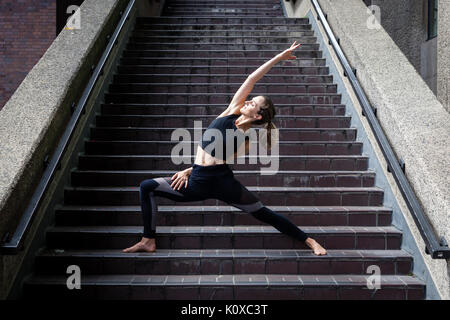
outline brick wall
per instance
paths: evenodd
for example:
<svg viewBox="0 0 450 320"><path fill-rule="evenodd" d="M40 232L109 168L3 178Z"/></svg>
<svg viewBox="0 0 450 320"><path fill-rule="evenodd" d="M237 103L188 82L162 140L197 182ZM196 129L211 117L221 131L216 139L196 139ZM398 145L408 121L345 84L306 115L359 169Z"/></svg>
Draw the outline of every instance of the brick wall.
<svg viewBox="0 0 450 320"><path fill-rule="evenodd" d="M39 60L46 51L56 37L56 0L0 0L0 110L4 106L28 73Z"/></svg>

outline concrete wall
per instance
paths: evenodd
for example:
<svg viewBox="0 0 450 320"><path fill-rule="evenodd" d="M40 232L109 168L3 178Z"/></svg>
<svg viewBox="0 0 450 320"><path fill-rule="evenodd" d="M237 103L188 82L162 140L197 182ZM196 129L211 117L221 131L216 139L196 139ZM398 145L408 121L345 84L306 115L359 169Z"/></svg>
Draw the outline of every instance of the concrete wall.
<svg viewBox="0 0 450 320"><path fill-rule="evenodd" d="M436 81L436 67L437 63L436 48L436 39L427 40L428 10L427 0L399 0L395 1L383 0L365 0L364 2L369 5L375 5L381 8L381 24L408 59L425 81L433 92L436 94L437 90Z"/></svg>
<svg viewBox="0 0 450 320"><path fill-rule="evenodd" d="M450 116L427 85L384 28L372 29L368 27L369 16L367 12L367 8L361 0L334 1L330 0L318 0L324 12L328 14L328 21L336 37L340 37L340 44L351 66L357 69L357 77L372 106L377 108L377 118L397 158L405 160L406 166L405 174L424 211L438 235L450 239L450 221L449 217L450 207L448 192L450 188L448 159L450 158ZM404 238L402 246L415 257L414 273L418 275L428 284L427 299L450 299L449 273L450 269L449 261L432 259L424 253L425 244L398 188L392 175L387 172L385 161L366 119L361 116L361 108L354 98L346 105L349 109L353 105L359 108L352 118L352 127L358 117L368 137L364 144L365 151L368 143L373 146L374 156L380 164L371 163L378 168L376 183L385 189L385 201L396 202L399 210L394 210L393 225L402 231ZM302 17L309 13L299 10L300 6L297 2L295 7L285 11L295 13L295 17ZM359 140L363 134L358 130Z"/></svg>
<svg viewBox="0 0 450 320"><path fill-rule="evenodd" d="M437 79L437 96L440 102L441 102L448 112L450 112L450 1L446 0L440 0L438 3L438 35L437 40L438 44Z"/></svg>
<svg viewBox="0 0 450 320"><path fill-rule="evenodd" d="M428 40L428 0L363 0L366 5L377 5L380 9L380 22L382 26L421 76L433 92L437 95L437 39L435 38Z"/></svg>

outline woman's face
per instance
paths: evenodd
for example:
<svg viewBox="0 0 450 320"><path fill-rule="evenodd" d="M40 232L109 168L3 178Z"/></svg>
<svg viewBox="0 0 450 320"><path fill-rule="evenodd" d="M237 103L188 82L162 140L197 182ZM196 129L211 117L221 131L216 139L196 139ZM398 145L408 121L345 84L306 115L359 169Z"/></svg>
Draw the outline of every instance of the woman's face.
<svg viewBox="0 0 450 320"><path fill-rule="evenodd" d="M244 106L240 109L241 114L243 114L249 117L254 118L257 120L261 119L262 117L258 112L263 104L264 104L264 97L260 96L256 96L250 100L248 100L244 102Z"/></svg>

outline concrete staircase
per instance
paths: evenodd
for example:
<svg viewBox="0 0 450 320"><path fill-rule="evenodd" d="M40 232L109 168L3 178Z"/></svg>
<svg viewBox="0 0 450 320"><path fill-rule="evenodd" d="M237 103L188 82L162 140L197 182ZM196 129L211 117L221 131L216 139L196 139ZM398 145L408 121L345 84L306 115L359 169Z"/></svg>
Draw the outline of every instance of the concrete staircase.
<svg viewBox="0 0 450 320"><path fill-rule="evenodd" d="M24 284L25 298L30 299L46 298L109 299L425 299L425 284L412 275L413 256L401 249L402 233L391 225L391 209L383 206L383 190L374 186L375 173L368 169L368 158L362 154L362 143L356 141L357 129L351 128L335 84L320 50L308 19L284 18L279 1L168 0L162 17L139 18L97 118L77 167L72 173L71 185L65 189L65 202L55 211L55 225L46 232L47 245L36 256L34 273ZM140 240L143 228L139 198L139 185L142 180L154 177L170 176L190 165L174 165L170 158L170 151L177 142L170 142L170 134L177 128L188 128L192 133L194 120L201 120L204 128L227 107L233 95L247 76L263 63L292 44L294 40L304 44L295 51L297 60L280 62L255 86L251 96L268 95L274 101L278 114L274 121L280 131L280 172L274 176L260 175L260 164L231 164L236 177L260 198L265 205L290 219L329 250L326 256L316 256L304 245L259 222L250 215L217 200L183 203L157 197L159 208L156 253L125 254L120 251ZM68 290L66 286L68 265L78 265L81 270L81 290ZM374 264L381 270L380 289L368 289L368 280L373 274L367 269Z"/></svg>

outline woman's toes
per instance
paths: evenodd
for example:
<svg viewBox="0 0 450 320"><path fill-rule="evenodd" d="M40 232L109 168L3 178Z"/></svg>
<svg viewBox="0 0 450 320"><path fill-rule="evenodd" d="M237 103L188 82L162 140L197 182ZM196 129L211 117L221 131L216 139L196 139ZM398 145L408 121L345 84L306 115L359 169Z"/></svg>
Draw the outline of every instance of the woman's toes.
<svg viewBox="0 0 450 320"><path fill-rule="evenodd" d="M125 253L131 253L136 252L140 250L141 244L139 243L135 244L134 246L127 248L122 251Z"/></svg>

